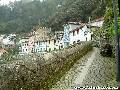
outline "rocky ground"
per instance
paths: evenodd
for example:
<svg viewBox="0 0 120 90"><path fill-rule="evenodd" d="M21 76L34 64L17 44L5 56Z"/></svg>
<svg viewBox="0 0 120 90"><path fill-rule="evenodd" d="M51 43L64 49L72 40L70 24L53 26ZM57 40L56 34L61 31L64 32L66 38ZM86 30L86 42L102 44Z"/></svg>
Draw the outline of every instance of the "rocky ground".
<svg viewBox="0 0 120 90"><path fill-rule="evenodd" d="M109 82L108 81L112 80L113 76L114 78L115 73L113 73L115 69L115 65L113 64L114 60L113 58L109 58L103 57L99 54L99 50L96 48L95 48L85 56L79 60L78 61L73 67L74 68L72 68L62 77L60 81L56 83L51 90L80 90L75 88L75 87L92 86L101 86L99 87L107 86Z"/></svg>

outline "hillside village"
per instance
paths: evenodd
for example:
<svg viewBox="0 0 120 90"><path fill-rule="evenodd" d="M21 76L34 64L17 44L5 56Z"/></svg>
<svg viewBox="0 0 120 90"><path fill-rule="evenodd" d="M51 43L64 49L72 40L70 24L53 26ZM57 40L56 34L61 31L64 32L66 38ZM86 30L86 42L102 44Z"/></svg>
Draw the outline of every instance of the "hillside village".
<svg viewBox="0 0 120 90"><path fill-rule="evenodd" d="M120 49L119 43L120 35L120 0L0 0L0 90L83 90L88 89L105 90L109 88L111 90L120 90Z"/></svg>
<svg viewBox="0 0 120 90"><path fill-rule="evenodd" d="M94 38L95 38L93 34L94 34L92 30L95 28L99 28L102 27L104 21L103 17L98 19L88 22L89 23L75 22L68 22L68 23L63 25L64 29L63 31L57 31L53 32L52 33L51 28L42 27L38 26L34 28L31 32L27 33L26 36L22 37L20 37L18 41L16 39L19 37L15 34L3 35L0 36L1 49L0 54L1 55L7 52L7 48L19 47L19 55L26 55L35 53L42 54L54 51L57 51L68 47L76 44L80 44L82 42L94 40Z"/></svg>

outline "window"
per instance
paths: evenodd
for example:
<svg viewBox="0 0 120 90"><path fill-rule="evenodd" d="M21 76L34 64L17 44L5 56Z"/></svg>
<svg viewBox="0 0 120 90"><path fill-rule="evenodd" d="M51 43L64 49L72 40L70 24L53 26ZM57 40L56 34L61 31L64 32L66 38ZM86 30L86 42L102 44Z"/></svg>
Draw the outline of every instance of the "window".
<svg viewBox="0 0 120 90"><path fill-rule="evenodd" d="M53 49L56 50L56 48Z"/></svg>
<svg viewBox="0 0 120 90"><path fill-rule="evenodd" d="M73 31L73 36L75 36L75 31Z"/></svg>
<svg viewBox="0 0 120 90"><path fill-rule="evenodd" d="M63 48L63 45L60 47Z"/></svg>
<svg viewBox="0 0 120 90"><path fill-rule="evenodd" d="M93 38L93 33L91 36L91 41Z"/></svg>
<svg viewBox="0 0 120 90"><path fill-rule="evenodd" d="M45 51L45 48L42 49Z"/></svg>
<svg viewBox="0 0 120 90"><path fill-rule="evenodd" d="M49 48L49 52L51 52L51 48Z"/></svg>
<svg viewBox="0 0 120 90"><path fill-rule="evenodd" d="M41 50L37 49L37 53L38 52Z"/></svg>
<svg viewBox="0 0 120 90"><path fill-rule="evenodd" d="M22 46L24 46L23 42L21 45Z"/></svg>
<svg viewBox="0 0 120 90"><path fill-rule="evenodd" d="M87 42L87 38L86 36L86 40Z"/></svg>
<svg viewBox="0 0 120 90"><path fill-rule="evenodd" d="M34 52L34 48L32 48L32 54Z"/></svg>
<svg viewBox="0 0 120 90"><path fill-rule="evenodd" d="M79 34L79 28L77 31L77 34Z"/></svg>
<svg viewBox="0 0 120 90"><path fill-rule="evenodd" d="M76 44L76 41L74 41L73 44Z"/></svg>
<svg viewBox="0 0 120 90"><path fill-rule="evenodd" d="M37 42L37 45L39 45L39 42Z"/></svg>
<svg viewBox="0 0 120 90"><path fill-rule="evenodd" d="M28 43L25 43L24 46L28 46Z"/></svg>
<svg viewBox="0 0 120 90"><path fill-rule="evenodd" d="M54 42L54 46L56 42L56 41L55 39Z"/></svg>
<svg viewBox="0 0 120 90"><path fill-rule="evenodd" d="M50 45L50 41L49 39L49 43Z"/></svg>
<svg viewBox="0 0 120 90"><path fill-rule="evenodd" d="M37 52L37 49L35 49L35 52Z"/></svg>
<svg viewBox="0 0 120 90"><path fill-rule="evenodd" d="M77 44L80 44L80 40L77 40Z"/></svg>
<svg viewBox="0 0 120 90"><path fill-rule="evenodd" d="M42 45L42 42L39 42L39 45Z"/></svg>
<svg viewBox="0 0 120 90"><path fill-rule="evenodd" d="M84 34L85 37L87 35L87 31L85 31Z"/></svg>

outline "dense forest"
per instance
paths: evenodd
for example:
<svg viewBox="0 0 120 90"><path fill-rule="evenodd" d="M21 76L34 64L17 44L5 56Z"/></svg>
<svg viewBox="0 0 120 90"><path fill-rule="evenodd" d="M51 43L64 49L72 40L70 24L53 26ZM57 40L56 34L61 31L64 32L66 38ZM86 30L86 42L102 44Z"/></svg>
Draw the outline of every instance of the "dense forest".
<svg viewBox="0 0 120 90"><path fill-rule="evenodd" d="M110 0L43 0L42 2L39 0L34 0L28 3L24 3L21 1L15 1L13 4L12 2L8 5L0 5L0 33L23 33L28 32L38 25L46 27L51 27L53 31L59 30L63 30L62 25L68 21L78 21L87 22L89 17L91 17L91 19L99 18L99 17L103 16L106 10L106 7L109 1Z"/></svg>

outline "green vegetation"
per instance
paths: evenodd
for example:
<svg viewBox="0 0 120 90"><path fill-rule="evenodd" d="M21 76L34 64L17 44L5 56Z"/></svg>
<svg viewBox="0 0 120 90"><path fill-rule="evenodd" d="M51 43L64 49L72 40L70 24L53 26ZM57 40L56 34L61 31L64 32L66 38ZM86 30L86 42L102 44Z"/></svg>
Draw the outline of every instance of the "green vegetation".
<svg viewBox="0 0 120 90"><path fill-rule="evenodd" d="M62 30L63 30L62 25L67 21L80 21L80 20L84 22L88 21L88 18L91 17L93 18L91 19L97 18L103 16L105 11L106 5L107 4L106 0L43 0L43 2L40 2L40 0L34 0L34 1L27 3L23 3L20 1L15 1L14 3L10 3L7 7L7 5L3 6L0 6L0 33L24 33L28 32L33 29L34 29L35 26L39 24L41 26L47 27L51 27L53 31Z"/></svg>
<svg viewBox="0 0 120 90"><path fill-rule="evenodd" d="M105 20L104 23L103 29L105 33L107 38L109 38L110 43L115 46L115 40L114 39L115 35L114 24L114 20L113 7L112 0L108 0L109 4L108 2L107 7L104 17L105 17L104 20ZM119 84L116 80L116 70L117 70L115 58L110 62L112 66L111 72L112 70L111 75L111 79L112 80L108 81L108 85L111 86L117 86L115 87L119 86L120 88L120 82ZM116 12L117 10L117 14L118 20L119 32L119 36L120 34L120 16L118 14L119 14L118 10L119 12L118 6ZM113 52L115 53L115 48L113 48Z"/></svg>
<svg viewBox="0 0 120 90"><path fill-rule="evenodd" d="M2 62L1 60L0 63L4 64L3 63L5 64L10 62L16 60L17 54L18 56L19 50L17 46L15 47L9 48L7 49L7 53L3 54L1 57Z"/></svg>
<svg viewBox="0 0 120 90"><path fill-rule="evenodd" d="M105 19L104 23L104 27L103 25L104 33L106 34L106 38L107 37L112 40L113 40L113 39L115 35L114 24L114 20L113 7L112 0L109 0L109 3L107 5L106 11L104 15L104 21ZM117 11L116 9L117 13L118 21L118 25L120 26L120 16L118 14L119 14L118 11L119 10L117 6ZM119 27L119 31L120 32L120 29ZM120 33L119 32L119 35L120 35Z"/></svg>
<svg viewBox="0 0 120 90"><path fill-rule="evenodd" d="M116 62L114 58L110 58L109 60L110 60L108 64L109 65L105 65L111 67L110 71L108 76L107 85L113 87L118 87L119 86L120 88L120 82L117 82L116 79L116 75L117 71Z"/></svg>

